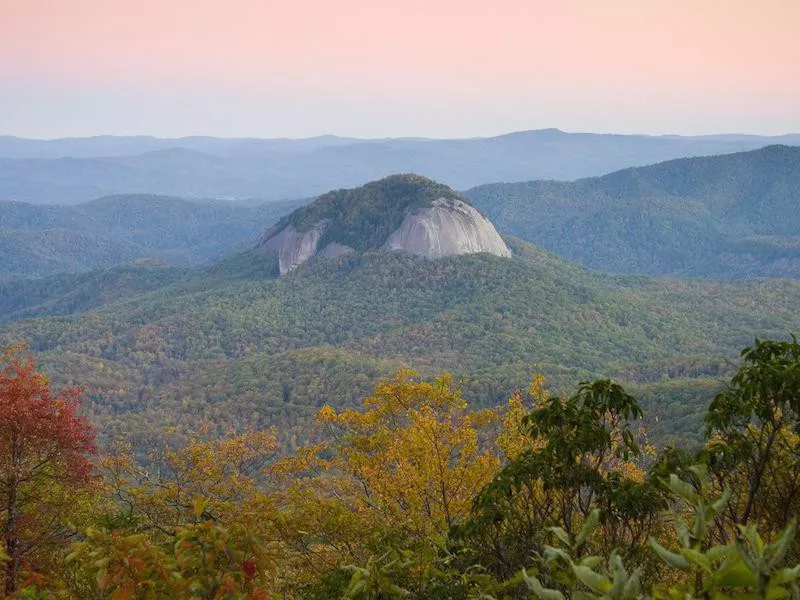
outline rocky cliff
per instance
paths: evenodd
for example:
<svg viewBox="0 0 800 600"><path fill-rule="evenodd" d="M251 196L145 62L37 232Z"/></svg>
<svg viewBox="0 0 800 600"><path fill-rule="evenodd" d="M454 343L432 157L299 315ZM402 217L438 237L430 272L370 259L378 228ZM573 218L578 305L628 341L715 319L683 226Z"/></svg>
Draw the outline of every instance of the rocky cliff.
<svg viewBox="0 0 800 600"><path fill-rule="evenodd" d="M449 188L425 178L413 175L397 175L351 190L340 190L326 194L288 216L267 232L259 245L259 249L276 254L280 275L287 273L314 256L334 258L351 252L382 249L387 251L400 252L429 259L483 252L507 258L512 254L490 221Z"/></svg>
<svg viewBox="0 0 800 600"><path fill-rule="evenodd" d="M386 250L402 252L431 259L447 256L486 252L499 256L508 257L512 254L492 224L474 208L462 200L441 198L434 201L430 207L422 208L408 214L403 221L400 227L391 234L383 246Z"/></svg>

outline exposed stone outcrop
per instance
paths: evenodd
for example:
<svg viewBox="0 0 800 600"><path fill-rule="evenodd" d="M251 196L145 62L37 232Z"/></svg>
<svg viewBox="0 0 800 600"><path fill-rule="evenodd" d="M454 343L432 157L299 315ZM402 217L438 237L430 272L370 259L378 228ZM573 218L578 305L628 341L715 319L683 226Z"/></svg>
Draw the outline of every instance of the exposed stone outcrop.
<svg viewBox="0 0 800 600"><path fill-rule="evenodd" d="M317 254L319 243L328 225L327 221L321 221L313 226L309 231L299 232L291 225L289 225L273 236L268 238L261 244L260 249L266 251L274 251L277 255L279 274L284 275Z"/></svg>
<svg viewBox="0 0 800 600"><path fill-rule="evenodd" d="M265 234L258 249L276 253L279 273L283 276L316 255L332 259L357 251L378 250L400 252L429 259L476 253L487 253L508 258L511 253L491 222L449 188L425 178L414 175L397 175L351 190L338 190L324 195L305 207L298 209Z"/></svg>
<svg viewBox="0 0 800 600"><path fill-rule="evenodd" d="M431 259L442 257L485 252L504 257L512 256L510 251L490 221L471 206L460 200L442 198L433 202L430 207L422 208L406 216L400 227L391 234L383 246L386 250L402 252Z"/></svg>
<svg viewBox="0 0 800 600"><path fill-rule="evenodd" d="M354 248L335 242L331 242L325 246L319 254L319 255L330 259L334 259L347 254L355 252Z"/></svg>

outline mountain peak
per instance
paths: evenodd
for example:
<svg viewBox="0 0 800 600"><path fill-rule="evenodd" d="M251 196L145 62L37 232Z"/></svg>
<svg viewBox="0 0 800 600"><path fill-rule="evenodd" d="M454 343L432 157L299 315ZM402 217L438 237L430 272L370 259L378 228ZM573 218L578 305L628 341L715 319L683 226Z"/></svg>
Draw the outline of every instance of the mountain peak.
<svg viewBox="0 0 800 600"><path fill-rule="evenodd" d="M314 256L320 255L332 258L348 253L379 249L401 252L430 259L464 254L486 252L506 257L511 253L491 223L451 188L419 175L399 173L357 188L337 190L324 194L308 205L298 209L267 231L259 246L260 250L277 252L279 272L285 274Z"/></svg>

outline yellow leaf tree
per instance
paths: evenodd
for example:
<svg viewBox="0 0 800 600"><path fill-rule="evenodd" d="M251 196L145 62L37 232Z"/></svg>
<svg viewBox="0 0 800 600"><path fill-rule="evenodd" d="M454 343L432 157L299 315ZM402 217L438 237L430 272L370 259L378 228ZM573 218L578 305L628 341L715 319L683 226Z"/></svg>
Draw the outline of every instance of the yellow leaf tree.
<svg viewBox="0 0 800 600"><path fill-rule="evenodd" d="M420 381L412 371L401 371L392 378L379 383L371 396L364 401L364 411L346 410L339 412L326 405L316 417L328 435L325 442L299 453L276 468L275 473L297 477L285 496L287 540L307 566L334 565L363 560L370 553L370 542L393 537L406 543L442 541L450 529L468 516L473 498L497 473L500 465L499 458L482 444L499 415L493 410L470 411L449 376L442 376L433 381Z"/></svg>

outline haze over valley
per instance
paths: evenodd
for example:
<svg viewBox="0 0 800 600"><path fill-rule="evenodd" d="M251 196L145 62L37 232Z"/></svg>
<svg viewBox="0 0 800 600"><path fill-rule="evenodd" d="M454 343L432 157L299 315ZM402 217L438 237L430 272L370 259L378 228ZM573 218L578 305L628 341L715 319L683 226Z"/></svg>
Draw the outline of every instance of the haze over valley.
<svg viewBox="0 0 800 600"><path fill-rule="evenodd" d="M198 198L277 200L314 197L331 189L355 186L393 174L415 172L461 190L482 184L547 179L568 180L605 174L615 170L683 157L727 153L758 148L772 144L800 144L800 135L772 136L704 136L698 137L582 134L549 129L511 133L494 137L465 139L357 139L328 136L306 139L257 139L102 137L84 139L42 140L0 138L0 199L31 203L70 204L85 202L106 195L139 193Z"/></svg>

